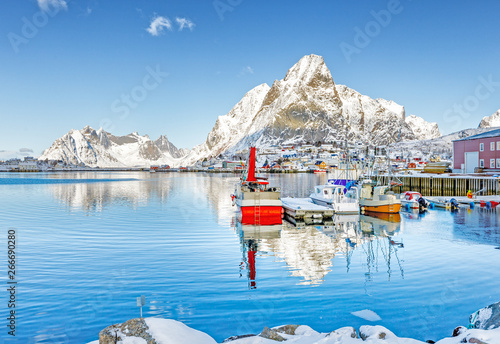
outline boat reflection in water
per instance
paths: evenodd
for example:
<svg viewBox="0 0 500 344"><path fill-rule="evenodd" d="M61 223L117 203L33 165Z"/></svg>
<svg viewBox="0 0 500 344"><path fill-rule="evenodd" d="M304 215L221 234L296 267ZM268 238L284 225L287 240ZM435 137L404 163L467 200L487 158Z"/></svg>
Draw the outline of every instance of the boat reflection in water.
<svg viewBox="0 0 500 344"><path fill-rule="evenodd" d="M355 215L338 215L328 222L318 223L295 222L294 224L285 221L280 225L246 225L234 220L235 231L239 234L242 257L242 261L240 265L240 277L247 276L249 289L256 289L258 275L256 269L256 260L263 256L276 256L278 262L285 262L290 276L300 278L299 285L318 285L323 283L326 277L338 262L335 258L346 257L346 274L350 271L352 254L357 250L360 256L366 255L366 267L365 280L370 282L372 271L378 271L378 257L383 257L387 266L387 271L390 280L392 271L391 264L395 258L398 263L401 275L404 279L404 272L397 251L404 248L402 241L395 238L400 231L400 214L377 214L377 216ZM265 273L270 273L268 268Z"/></svg>
<svg viewBox="0 0 500 344"><path fill-rule="evenodd" d="M393 237L399 234L401 227L401 217L399 213L394 214L378 213L370 213L370 216L362 215L360 221L360 228L363 236L369 238L364 244L364 249L366 253L367 263L366 263L368 271L364 274L366 282L371 282L372 278L372 271L378 271L377 259L379 250L382 254L387 268L388 279L391 280L392 271L391 264L395 258L399 268L401 277L404 279L404 270L398 255L398 250L404 248L402 239L399 241ZM350 261L348 261L347 268L349 270Z"/></svg>
<svg viewBox="0 0 500 344"><path fill-rule="evenodd" d="M247 270L248 281L249 289L257 289L256 280L256 255L259 250L259 245L266 241L280 239L280 232L283 228L282 224L274 225L245 225L238 221L237 222L237 230L240 238L240 242L242 253L242 261L240 265L240 277L242 277L245 269Z"/></svg>

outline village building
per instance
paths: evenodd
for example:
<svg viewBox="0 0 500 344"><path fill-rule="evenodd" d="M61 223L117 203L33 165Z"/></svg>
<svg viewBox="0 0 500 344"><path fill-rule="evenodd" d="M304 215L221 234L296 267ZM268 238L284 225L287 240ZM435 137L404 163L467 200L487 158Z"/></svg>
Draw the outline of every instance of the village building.
<svg viewBox="0 0 500 344"><path fill-rule="evenodd" d="M500 129L497 129L453 141L453 158L454 164L453 168L455 172L471 173L480 171L489 172L496 172L500 171Z"/></svg>

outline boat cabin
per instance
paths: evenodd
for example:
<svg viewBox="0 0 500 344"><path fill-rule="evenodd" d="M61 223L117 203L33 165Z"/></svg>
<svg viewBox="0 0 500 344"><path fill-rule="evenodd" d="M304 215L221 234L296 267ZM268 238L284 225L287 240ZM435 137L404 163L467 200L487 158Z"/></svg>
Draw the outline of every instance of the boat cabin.
<svg viewBox="0 0 500 344"><path fill-rule="evenodd" d="M422 196L420 193L412 191L408 191L403 194L403 199L406 201L410 201L415 200L413 201L418 201Z"/></svg>
<svg viewBox="0 0 500 344"><path fill-rule="evenodd" d="M314 192L317 197L321 197L325 199L333 199L336 197L341 197L345 195L344 191L345 187L344 186L334 185L321 185L315 187Z"/></svg>
<svg viewBox="0 0 500 344"><path fill-rule="evenodd" d="M391 189L387 186L374 186L371 184L364 184L360 192L360 198L369 199L374 199L383 200L387 198L387 195L394 194L394 192L390 190Z"/></svg>

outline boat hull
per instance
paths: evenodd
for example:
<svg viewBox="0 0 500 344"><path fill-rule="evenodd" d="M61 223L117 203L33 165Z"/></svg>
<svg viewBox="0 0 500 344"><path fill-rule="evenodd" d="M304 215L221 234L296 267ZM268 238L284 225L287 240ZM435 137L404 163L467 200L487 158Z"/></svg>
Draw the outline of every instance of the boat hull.
<svg viewBox="0 0 500 344"><path fill-rule="evenodd" d="M333 209L336 214L341 214L350 215L359 214L359 204L356 202L336 203L331 200L327 200L311 195L310 198L313 203Z"/></svg>
<svg viewBox="0 0 500 344"><path fill-rule="evenodd" d="M249 225L273 225L282 223L282 206L259 206L238 206L238 219L242 224Z"/></svg>
<svg viewBox="0 0 500 344"><path fill-rule="evenodd" d="M399 212L401 208L401 203L392 203L390 204L382 204L378 205L374 204L370 205L369 204L361 205L361 207L363 207L365 212L386 213L392 214L395 213L399 213Z"/></svg>
<svg viewBox="0 0 500 344"><path fill-rule="evenodd" d="M408 205L408 208L411 209L419 209L419 205L417 201L411 201L401 200L402 206L406 208L406 205Z"/></svg>

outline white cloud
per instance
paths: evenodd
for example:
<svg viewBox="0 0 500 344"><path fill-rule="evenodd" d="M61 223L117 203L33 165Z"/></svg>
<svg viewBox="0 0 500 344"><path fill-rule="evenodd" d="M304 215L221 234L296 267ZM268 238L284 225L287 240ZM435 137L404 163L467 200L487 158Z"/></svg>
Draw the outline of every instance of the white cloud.
<svg viewBox="0 0 500 344"><path fill-rule="evenodd" d="M172 30L172 24L170 20L168 18L160 16L155 16L157 17L154 17L150 25L146 30L147 31L153 36L157 36L163 32L164 28L167 28L168 30Z"/></svg>
<svg viewBox="0 0 500 344"><path fill-rule="evenodd" d="M195 25L192 21L186 18L182 18L176 17L176 21L179 26L179 31L181 31L185 28L187 28L191 31L192 31Z"/></svg>
<svg viewBox="0 0 500 344"><path fill-rule="evenodd" d="M254 74L254 71L252 67L248 66L245 67L244 66L238 75L239 77L249 74Z"/></svg>
<svg viewBox="0 0 500 344"><path fill-rule="evenodd" d="M32 153L33 151L32 149L28 148L21 148L20 147L19 152L24 153Z"/></svg>
<svg viewBox="0 0 500 344"><path fill-rule="evenodd" d="M33 150L28 148L22 148L17 151L0 150L0 161L5 161L11 159L19 158L21 159L27 156L33 155Z"/></svg>
<svg viewBox="0 0 500 344"><path fill-rule="evenodd" d="M67 10L67 4L65 0L37 0L39 8L47 13L51 8L58 10L63 9Z"/></svg>

